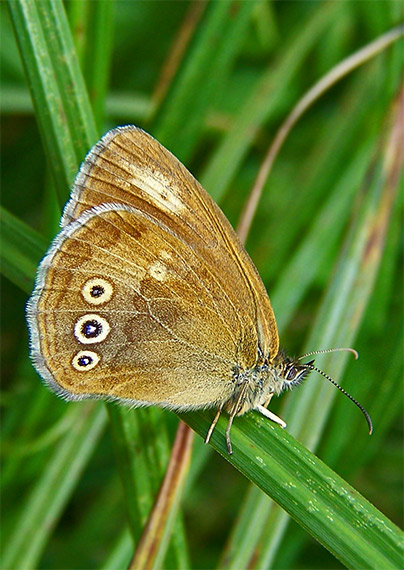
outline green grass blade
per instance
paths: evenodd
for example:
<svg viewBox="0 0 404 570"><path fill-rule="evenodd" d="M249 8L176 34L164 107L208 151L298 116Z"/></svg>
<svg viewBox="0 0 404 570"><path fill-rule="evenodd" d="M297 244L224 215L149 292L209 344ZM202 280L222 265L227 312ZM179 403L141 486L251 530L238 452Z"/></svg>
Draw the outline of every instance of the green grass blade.
<svg viewBox="0 0 404 570"><path fill-rule="evenodd" d="M77 170L79 162L84 156L90 145L96 138L96 134L93 117L62 4L51 0L37 4L23 1L9 3L16 34L20 43L20 48L30 82L38 120L50 162L51 170L56 181L60 195L65 197ZM40 494L33 494L30 501L36 505L35 516L30 517L35 523L29 536L34 552L26 547L27 554L36 560L52 528L39 520L46 511L45 507L51 500L55 501L55 520L57 508L59 516L66 497L58 498L59 490L54 484L49 492L54 496L47 498ZM17 246L9 257L4 269L8 275L14 275L14 281L26 288L32 276L34 264L22 266L20 253ZM14 559L24 540L20 528L16 527L13 535L10 539L10 549L6 559ZM116 414L112 416L112 422L119 424L125 412L118 408ZM162 443L161 438L155 438L155 445L164 447L167 456L168 443ZM51 476L52 468L47 467L41 480ZM126 449L131 453L133 440L127 440ZM151 470L157 474L162 472L154 462ZM136 500L135 496L130 495L129 505ZM66 486L67 492L72 492L73 486ZM149 495L149 502L151 505L153 495ZM183 558L183 553L178 553L178 558ZM127 480L127 471L122 476ZM10 244L6 251L11 251ZM88 455L82 458L88 460Z"/></svg>
<svg viewBox="0 0 404 570"><path fill-rule="evenodd" d="M392 568L399 569L403 554L403 534L397 527L347 483L290 435L287 431L273 425L255 412L247 418L236 419L232 429L233 456L228 456L225 441L226 418L222 417L212 437L212 445L241 472L272 498L304 528L348 567L368 569ZM181 418L204 438L213 416L206 413L182 414Z"/></svg>
<svg viewBox="0 0 404 570"><path fill-rule="evenodd" d="M46 247L46 243L42 236L4 209L0 206L0 226L2 245L0 252L1 268L2 274L24 291L30 293L32 286L32 275L34 275L37 266L44 253Z"/></svg>
<svg viewBox="0 0 404 570"><path fill-rule="evenodd" d="M99 404L87 404L78 406L72 406L67 413L73 417L74 429L70 430L58 444L56 451L44 467L42 476L35 484L16 524L12 536L8 538L2 560L2 568L36 568L45 544L58 519L61 510L65 505L79 479L86 464L106 424L106 417L104 408Z"/></svg>
<svg viewBox="0 0 404 570"><path fill-rule="evenodd" d="M355 204L354 217L351 232L342 250L340 261L321 308L313 333L306 347L306 351L313 347L351 346L365 310L379 266L387 224L394 201L394 194L397 190L397 171L400 171L400 157L396 158L396 163L384 170L383 165L390 155L397 156L397 149L388 140L376 159L376 165L370 165L374 177L366 176L369 187L360 197L359 203ZM288 420L288 429L310 448L315 449L318 443L333 400L336 396L336 391L320 378L311 377L299 391L299 397L290 397L281 415ZM270 520L264 529L261 539L260 554L255 564L257 568L269 567L276 551L274 547L279 541L279 532L272 529L285 528L285 514L279 511L275 514L276 524L270 507ZM334 355L321 356L320 368L329 372L333 378L338 378L342 371L343 359L339 358L337 363ZM252 544L249 549L238 551L238 557L233 560L231 567L235 568L243 562L239 556L254 558ZM263 509L268 505L264 497L260 499L256 494L257 509ZM348 565L348 558L339 558ZM234 539L237 535L237 529L233 534ZM350 524L355 524L354 517ZM378 240L373 241L375 234ZM368 251L371 245L373 252ZM242 527L242 520L238 526Z"/></svg>
<svg viewBox="0 0 404 570"><path fill-rule="evenodd" d="M318 6L315 16L310 15L307 22L298 26L296 33L288 35L289 45L285 46L281 61L268 69L256 82L247 101L244 105L232 127L223 139L217 151L201 177L201 183L209 191L216 201L220 201L250 147L259 127L264 123L286 95L294 75L300 68L309 51L330 23L337 8L336 4L327 4Z"/></svg>
<svg viewBox="0 0 404 570"><path fill-rule="evenodd" d="M208 3L202 22L187 54L186 60L181 67L170 92L155 122L153 132L158 139L183 161L189 159L202 130L208 108L212 105L212 98L217 97L217 92L222 90L224 82L229 70L240 50L247 27L251 19L252 12L257 5L257 0L239 3L229 0Z"/></svg>
<svg viewBox="0 0 404 570"><path fill-rule="evenodd" d="M76 51L81 62L83 74L85 78L92 109L99 131L103 128L107 90L112 50L112 41L115 6L113 2L72 2L67 5L73 37L75 39Z"/></svg>
<svg viewBox="0 0 404 570"><path fill-rule="evenodd" d="M121 535L118 540L113 550L100 568L100 570L123 569L121 570L127 569L129 563L133 553L134 545L132 536L127 528Z"/></svg>
<svg viewBox="0 0 404 570"><path fill-rule="evenodd" d="M90 145L98 138L89 101L75 54L73 43L62 3L50 0L37 3L26 0L9 1L10 12L29 84L41 135L61 205L67 199L67 193L77 172L77 165L83 158Z"/></svg>

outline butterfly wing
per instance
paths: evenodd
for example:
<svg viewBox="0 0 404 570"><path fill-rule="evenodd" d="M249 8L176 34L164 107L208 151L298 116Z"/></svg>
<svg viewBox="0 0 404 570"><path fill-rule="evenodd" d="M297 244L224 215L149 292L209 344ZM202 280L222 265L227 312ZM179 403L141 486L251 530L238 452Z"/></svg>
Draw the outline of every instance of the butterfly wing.
<svg viewBox="0 0 404 570"><path fill-rule="evenodd" d="M68 399L79 399L90 396L126 400L139 404L156 404L182 410L224 403L232 395L235 374L245 353L256 353L257 332L244 310L234 304L228 294L229 284L182 239L161 222L130 206L114 204L91 209L66 226L58 236L40 266L35 290L29 303L28 312L33 360L38 371L52 389ZM240 354L240 337L245 344Z"/></svg>
<svg viewBox="0 0 404 570"><path fill-rule="evenodd" d="M108 132L87 156L77 176L71 199L66 206L62 220L63 227L89 209L107 203L118 203L138 209L169 230L192 249L195 255L195 270L199 271L198 266L209 267L221 280L230 302L236 310L246 316L246 329L255 328L257 341L253 352L249 344L250 339L244 336L244 330L240 331L239 359L243 366L254 366L258 354L263 354L271 360L278 354L279 343L275 319L267 293L255 267L231 226L219 208L186 168L166 149L152 137L136 126L119 127Z"/></svg>

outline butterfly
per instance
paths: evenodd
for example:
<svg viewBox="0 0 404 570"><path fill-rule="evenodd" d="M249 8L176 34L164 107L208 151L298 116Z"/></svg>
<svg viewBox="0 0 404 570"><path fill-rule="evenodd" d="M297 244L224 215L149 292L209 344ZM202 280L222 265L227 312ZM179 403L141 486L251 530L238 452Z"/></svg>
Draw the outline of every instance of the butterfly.
<svg viewBox="0 0 404 570"><path fill-rule="evenodd" d="M284 427L285 423L266 408L272 396L300 383L314 365L290 358L281 350L274 313L264 285L253 263L227 219L216 204L180 161L151 136L133 125L112 129L92 148L82 164L61 220L61 229L39 267L34 290L27 306L32 362L48 387L67 400L98 398L118 401L135 406L154 405L180 412L209 408L218 410L207 435L208 442L222 410L229 414L226 436L228 452L232 453L230 430L234 418L251 410L256 410Z"/></svg>

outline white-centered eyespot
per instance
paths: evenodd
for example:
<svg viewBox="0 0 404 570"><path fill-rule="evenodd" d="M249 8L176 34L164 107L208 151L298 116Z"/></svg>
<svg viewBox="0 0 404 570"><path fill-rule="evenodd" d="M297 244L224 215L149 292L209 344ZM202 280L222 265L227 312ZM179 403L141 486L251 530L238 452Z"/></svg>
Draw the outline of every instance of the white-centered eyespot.
<svg viewBox="0 0 404 570"><path fill-rule="evenodd" d="M111 283L103 278L96 277L90 279L86 282L82 288L81 292L83 297L85 301L93 305L100 305L108 302L112 298L113 292L113 287Z"/></svg>
<svg viewBox="0 0 404 570"><path fill-rule="evenodd" d="M92 370L98 364L100 360L100 356L96 352L90 351L80 351L72 358L72 365L76 370L80 372L84 372Z"/></svg>
<svg viewBox="0 0 404 570"><path fill-rule="evenodd" d="M86 314L77 320L74 326L74 334L78 341L84 344L89 344L98 343L104 340L108 335L110 331L110 326L106 319L96 314Z"/></svg>

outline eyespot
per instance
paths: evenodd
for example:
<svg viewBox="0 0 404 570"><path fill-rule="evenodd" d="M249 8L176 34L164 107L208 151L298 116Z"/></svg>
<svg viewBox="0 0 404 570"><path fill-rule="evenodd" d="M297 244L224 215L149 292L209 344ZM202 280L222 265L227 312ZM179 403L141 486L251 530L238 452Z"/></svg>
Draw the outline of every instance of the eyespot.
<svg viewBox="0 0 404 570"><path fill-rule="evenodd" d="M89 279L82 288L81 292L83 297L85 301L93 305L100 305L106 303L111 300L113 293L113 287L111 283L104 279L97 277Z"/></svg>
<svg viewBox="0 0 404 570"><path fill-rule="evenodd" d="M100 360L100 356L96 352L90 351L80 351L72 358L72 365L76 370L80 372L84 372L92 370L98 364Z"/></svg>
<svg viewBox="0 0 404 570"><path fill-rule="evenodd" d="M86 314L77 320L74 326L74 334L78 341L84 344L89 344L98 343L104 340L108 335L111 329L109 323L102 317L96 314Z"/></svg>

